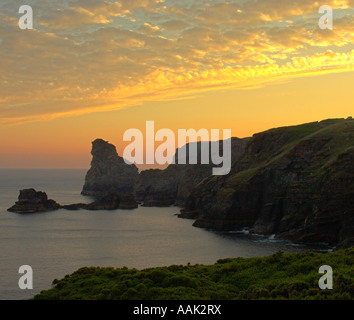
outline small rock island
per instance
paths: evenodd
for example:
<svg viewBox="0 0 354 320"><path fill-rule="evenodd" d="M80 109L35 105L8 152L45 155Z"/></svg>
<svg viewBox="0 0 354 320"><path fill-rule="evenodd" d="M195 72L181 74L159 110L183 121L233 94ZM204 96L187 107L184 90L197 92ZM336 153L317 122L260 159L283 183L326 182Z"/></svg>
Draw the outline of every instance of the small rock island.
<svg viewBox="0 0 354 320"><path fill-rule="evenodd" d="M45 192L37 191L31 188L32 189L27 189L21 190L19 195L18 200L12 207L7 210L11 212L22 213L31 213L40 212L53 211L59 209L61 206L56 201L49 199Z"/></svg>
<svg viewBox="0 0 354 320"><path fill-rule="evenodd" d="M86 210L105 210L128 209L134 209L138 207L138 202L136 201L134 188L138 175L138 168L133 164L129 165L117 153L115 146L101 139L96 139L92 144L92 158L91 167L86 175L85 182L82 193L84 195L93 197L95 201L88 204L80 203L65 205L59 205L56 201L49 199L46 193L41 191L36 191L34 188L21 190L17 202L7 211L18 213L31 213L52 211L60 209L73 210L85 209Z"/></svg>
<svg viewBox="0 0 354 320"><path fill-rule="evenodd" d="M64 209L72 211L82 209L94 211L99 210L133 209L138 207L134 197L128 195L120 196L114 188L110 189L104 196L93 202L88 204L81 203L66 205L59 205L56 201L49 199L46 193L41 191L36 191L34 188L21 190L17 203L7 210L10 212L19 213L32 213L54 211L60 209Z"/></svg>

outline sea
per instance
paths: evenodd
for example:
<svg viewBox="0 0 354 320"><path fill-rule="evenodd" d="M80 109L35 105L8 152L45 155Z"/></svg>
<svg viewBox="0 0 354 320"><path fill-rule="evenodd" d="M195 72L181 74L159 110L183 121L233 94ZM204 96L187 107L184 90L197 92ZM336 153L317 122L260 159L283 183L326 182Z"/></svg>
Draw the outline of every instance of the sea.
<svg viewBox="0 0 354 320"><path fill-rule="evenodd" d="M297 252L310 249L303 246L276 240L272 237L266 238L262 237L250 238L240 233L221 233L192 227L193 221L177 218L180 208L174 206L163 208L140 207L134 210L90 211L83 210L75 211L60 210L53 212L26 214L17 214L6 211L17 201L19 190L29 188L46 192L49 198L56 200L59 204L90 203L92 199L80 195L87 169L0 169L0 300L16 300L29 299L42 290L51 288L53 279L60 279L84 266L113 267L117 268L124 267L141 269L161 266L195 264L214 264L219 258L256 257L271 255L279 250L286 252ZM33 289L20 289L19 280L22 275L19 270L22 265L30 266L33 271Z"/></svg>

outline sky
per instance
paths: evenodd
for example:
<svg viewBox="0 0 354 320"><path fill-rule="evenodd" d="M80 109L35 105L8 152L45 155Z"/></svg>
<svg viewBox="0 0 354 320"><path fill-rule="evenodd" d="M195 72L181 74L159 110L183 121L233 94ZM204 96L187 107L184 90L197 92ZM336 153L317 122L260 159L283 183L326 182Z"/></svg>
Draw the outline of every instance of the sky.
<svg viewBox="0 0 354 320"><path fill-rule="evenodd" d="M127 143L122 141L125 130L136 127L144 133L146 121L155 121L155 128L184 129L232 129L232 136L246 137L273 127L292 125L332 118L342 118L353 115L354 45L354 0L299 1L271 0L119 0L1 0L0 8L0 168L88 168L91 160L90 152L92 139L101 138L115 144L120 155ZM327 4L334 9L333 31L319 29L319 7ZM25 4L33 8L33 30L20 30L18 23L20 18L19 7Z"/></svg>

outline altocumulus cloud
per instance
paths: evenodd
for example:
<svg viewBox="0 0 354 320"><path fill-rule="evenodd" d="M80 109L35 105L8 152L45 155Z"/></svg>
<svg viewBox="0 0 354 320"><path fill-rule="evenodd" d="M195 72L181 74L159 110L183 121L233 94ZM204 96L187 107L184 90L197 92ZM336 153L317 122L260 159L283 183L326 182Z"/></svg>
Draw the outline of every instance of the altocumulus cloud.
<svg viewBox="0 0 354 320"><path fill-rule="evenodd" d="M99 111L114 110L139 104L143 101L169 99L198 92L229 87L240 88L258 86L277 79L316 73L345 71L354 70L354 33L353 14L354 0L329 0L325 2L335 10L335 30L320 30L317 25L319 17L318 11L320 4L314 1L300 0L295 3L285 0L228 1L216 0L73 0L53 1L39 0L25 1L34 9L34 30L22 30L18 28L18 9L24 2L20 0L2 0L0 6L0 124L5 125L44 120Z"/></svg>

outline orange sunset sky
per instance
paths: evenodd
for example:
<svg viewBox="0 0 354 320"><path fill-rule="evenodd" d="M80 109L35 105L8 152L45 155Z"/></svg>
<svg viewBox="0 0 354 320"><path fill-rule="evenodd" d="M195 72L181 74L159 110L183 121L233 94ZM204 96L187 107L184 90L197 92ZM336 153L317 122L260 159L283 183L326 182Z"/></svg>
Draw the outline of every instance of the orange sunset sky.
<svg viewBox="0 0 354 320"><path fill-rule="evenodd" d="M232 136L245 137L270 128L326 119L353 116L354 92L354 0L327 0L323 3L319 1L249 0L238 1L208 0L70 0L57 1L35 0L25 2L33 8L34 30L21 30L18 25L19 16L18 9L24 2L17 0L1 0L0 8L0 168L89 168L91 141L97 138L105 139L116 145L121 156L124 148L123 133L130 128L137 128L144 132L146 121L155 121L155 129L232 129ZM330 5L334 11L334 30L321 30L317 24L321 16L318 12L321 5Z"/></svg>

